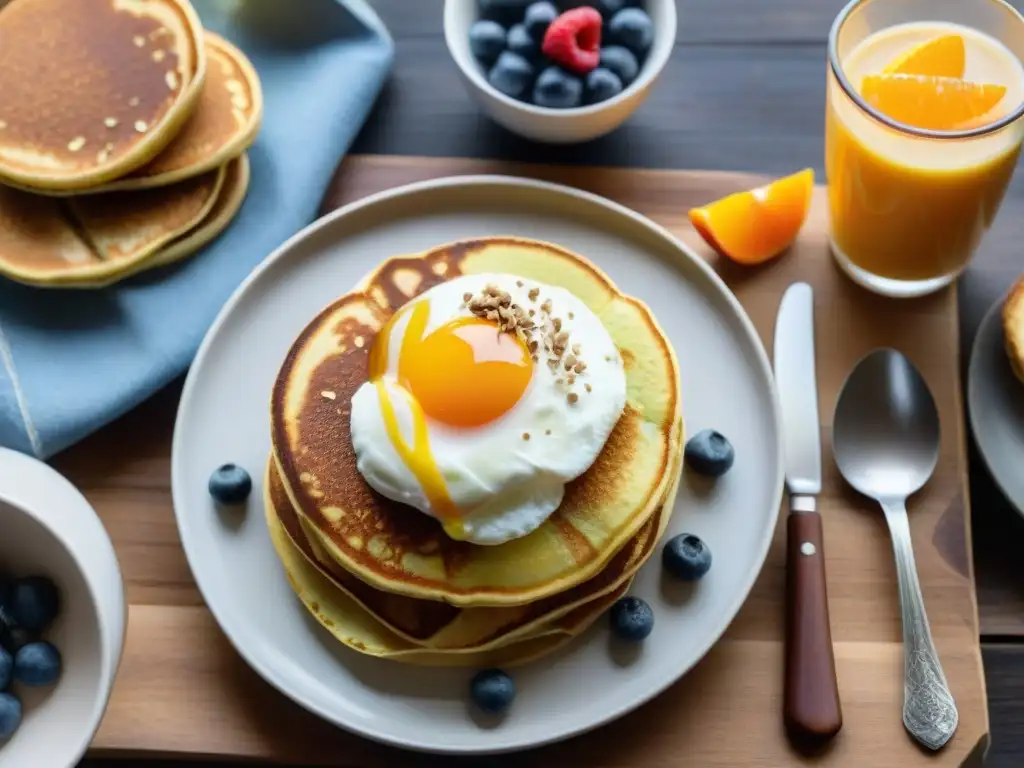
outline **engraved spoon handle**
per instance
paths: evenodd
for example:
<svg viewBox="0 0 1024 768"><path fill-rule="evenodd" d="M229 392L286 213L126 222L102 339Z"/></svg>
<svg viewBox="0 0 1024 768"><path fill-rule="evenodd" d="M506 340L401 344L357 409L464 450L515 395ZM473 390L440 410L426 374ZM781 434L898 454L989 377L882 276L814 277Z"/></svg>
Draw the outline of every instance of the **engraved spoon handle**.
<svg viewBox="0 0 1024 768"><path fill-rule="evenodd" d="M903 721L909 732L922 744L936 751L948 742L958 726L958 712L944 674L932 639L914 559L910 530L904 501L881 502L890 531L895 555L902 617L905 671Z"/></svg>

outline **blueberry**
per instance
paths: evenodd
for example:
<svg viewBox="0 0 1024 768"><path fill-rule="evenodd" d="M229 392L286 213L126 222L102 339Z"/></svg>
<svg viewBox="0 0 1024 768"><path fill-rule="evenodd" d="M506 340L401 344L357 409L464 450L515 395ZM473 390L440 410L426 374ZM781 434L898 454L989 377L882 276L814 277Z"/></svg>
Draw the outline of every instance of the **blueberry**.
<svg viewBox="0 0 1024 768"><path fill-rule="evenodd" d="M510 25L522 21L526 8L531 4L532 0L479 0L480 13L483 18L500 22L506 25Z"/></svg>
<svg viewBox="0 0 1024 768"><path fill-rule="evenodd" d="M4 691L8 688L11 682L13 674L14 660L12 654L4 648L0 648L0 691Z"/></svg>
<svg viewBox="0 0 1024 768"><path fill-rule="evenodd" d="M513 98L521 98L526 94L534 78L535 70L528 60L518 54L506 50L500 56L488 76L489 83L496 89Z"/></svg>
<svg viewBox="0 0 1024 768"><path fill-rule="evenodd" d="M489 20L481 20L474 23L469 32L469 40L471 52L482 63L486 65L492 64L506 47L506 30L499 23Z"/></svg>
<svg viewBox="0 0 1024 768"><path fill-rule="evenodd" d="M507 46L508 50L521 56L529 61L533 60L540 54L540 48L537 42L527 31L526 27L522 24L516 24L509 29L507 37Z"/></svg>
<svg viewBox="0 0 1024 768"><path fill-rule="evenodd" d="M46 629L57 616L59 609L59 595L57 587L50 579L44 576L32 576L17 580L8 593L6 603L2 606L3 622L10 629L19 629L29 633L37 633Z"/></svg>
<svg viewBox="0 0 1024 768"><path fill-rule="evenodd" d="M21 723L22 715L22 709L20 701L13 695L9 693L0 693L0 741L5 741L14 735Z"/></svg>
<svg viewBox="0 0 1024 768"><path fill-rule="evenodd" d="M621 639L632 642L637 642L643 640L650 635L654 625L654 616L653 611L647 602L637 597L625 596L615 602L610 611L610 620L612 629L615 635Z"/></svg>
<svg viewBox="0 0 1024 768"><path fill-rule="evenodd" d="M653 42L654 33L651 18L646 12L638 8L625 8L613 16L607 26L607 33L610 41L624 46L640 57L647 53Z"/></svg>
<svg viewBox="0 0 1024 768"><path fill-rule="evenodd" d="M680 534L667 541L663 549L662 560L663 567L674 577L688 581L694 581L703 577L710 569L712 562L711 551L700 538L692 534Z"/></svg>
<svg viewBox="0 0 1024 768"><path fill-rule="evenodd" d="M40 641L27 644L18 650L14 659L14 679L25 686L34 687L51 686L59 679L61 671L61 657L57 648L48 642Z"/></svg>
<svg viewBox="0 0 1024 768"><path fill-rule="evenodd" d="M549 0L544 0L540 2L533 2L526 10L523 24L530 36L537 41L542 40L550 24L559 14L558 9Z"/></svg>
<svg viewBox="0 0 1024 768"><path fill-rule="evenodd" d="M252 489L252 482L248 472L244 469L231 463L220 466L211 476L208 486L209 493L219 503L229 505L241 504L248 498Z"/></svg>
<svg viewBox="0 0 1024 768"><path fill-rule="evenodd" d="M600 54L600 67L610 70L618 76L624 87L628 87L635 79L639 72L639 64L635 55L627 48L615 45L602 47Z"/></svg>
<svg viewBox="0 0 1024 768"><path fill-rule="evenodd" d="M550 108L569 108L578 107L582 101L583 84L581 79L556 66L549 66L542 71L538 77L533 90L533 102L539 106Z"/></svg>
<svg viewBox="0 0 1024 768"><path fill-rule="evenodd" d="M608 20L618 12L627 6L626 0L596 0L596 2L590 3L596 7L601 13L604 19Z"/></svg>
<svg viewBox="0 0 1024 768"><path fill-rule="evenodd" d="M32 640L32 635L24 629L17 627L4 609L0 606L0 647L13 654L19 648Z"/></svg>
<svg viewBox="0 0 1024 768"><path fill-rule="evenodd" d="M702 431L690 439L686 444L684 451L685 462L695 471L701 474L716 477L724 474L732 467L735 457L734 450L728 439L718 432L710 429Z"/></svg>
<svg viewBox="0 0 1024 768"><path fill-rule="evenodd" d="M623 84L619 77L608 69L598 67L587 74L585 82L585 101L591 104L607 100L622 92Z"/></svg>
<svg viewBox="0 0 1024 768"><path fill-rule="evenodd" d="M490 714L497 714L503 712L512 702L515 696L515 685L513 679L506 673L498 669L489 669L478 672L471 681L471 698L479 709Z"/></svg>

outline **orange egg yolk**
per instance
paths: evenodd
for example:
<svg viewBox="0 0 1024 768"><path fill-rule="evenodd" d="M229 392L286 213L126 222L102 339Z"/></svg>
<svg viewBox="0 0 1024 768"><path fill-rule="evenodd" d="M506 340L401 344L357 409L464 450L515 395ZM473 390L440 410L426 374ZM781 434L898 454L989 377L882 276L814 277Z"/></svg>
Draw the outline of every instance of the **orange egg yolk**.
<svg viewBox="0 0 1024 768"><path fill-rule="evenodd" d="M438 328L417 343L403 346L399 361L398 376L402 385L408 389L427 415L438 422L458 428L471 428L483 426L499 418L512 409L526 391L532 376L532 359L525 342L510 333L501 333L493 322L473 317L456 320Z"/></svg>
<svg viewBox="0 0 1024 768"><path fill-rule="evenodd" d="M411 307L407 304L385 325L370 351L369 372L378 392L382 413L390 440L406 464L417 478L438 516L449 521L444 527L456 538L461 538L461 527L454 520L459 514L447 493L446 484L432 456L426 417L457 428L474 428L488 424L512 409L526 391L532 376L533 362L527 345L513 334L500 332L495 323L475 317L454 320L425 335L429 314L429 303L422 301L413 305L398 354L398 379L407 398L413 422L412 442L407 442L400 432L395 411L382 378L387 369L391 334L397 322Z"/></svg>

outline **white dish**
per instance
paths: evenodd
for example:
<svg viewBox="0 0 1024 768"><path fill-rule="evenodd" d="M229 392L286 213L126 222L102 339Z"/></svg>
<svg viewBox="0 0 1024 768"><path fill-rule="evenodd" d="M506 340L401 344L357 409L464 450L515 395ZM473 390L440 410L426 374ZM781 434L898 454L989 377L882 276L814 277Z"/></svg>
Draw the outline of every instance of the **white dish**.
<svg viewBox="0 0 1024 768"><path fill-rule="evenodd" d="M496 753L539 745L575 735L629 712L678 679L706 653L737 613L762 567L777 521L783 476L777 403L767 358L748 317L718 277L677 239L645 218L602 198L551 184L500 177L465 177L435 180L380 193L335 212L293 238L258 268L227 304L201 346L184 387L173 443L172 489L181 538L196 581L218 622L244 658L268 681L303 706L338 725L375 740L414 749L450 753ZM467 684L473 670L422 669L371 659L343 649L308 616L288 585L270 544L260 506L260 482L269 447L269 393L283 356L302 329L319 310L352 287L386 256L420 251L452 240L499 234L528 236L555 242L589 257L626 292L647 301L677 349L682 372L684 417L689 435L712 426L734 439L738 458L732 471L713 486L687 476L682 482L670 533L694 532L708 542L715 560L710 573L692 590L661 580L660 553L641 571L632 590L653 604L656 629L630 661L613 652L604 620L561 652L516 670L518 695L512 711L499 723L480 724L467 707ZM220 517L206 491L210 471L228 461L247 467L256 484L245 516Z"/></svg>
<svg viewBox="0 0 1024 768"><path fill-rule="evenodd" d="M1021 471L1021 460L1024 455L1024 384L1013 373L1006 353L1001 314L1005 296L988 311L977 332L970 360L968 378L968 406L973 435L990 472L1003 493L1019 512L1024 516L1024 475Z"/></svg>
<svg viewBox="0 0 1024 768"><path fill-rule="evenodd" d="M23 723L7 743L0 743L0 766L41 766L67 768L77 765L90 743L105 710L122 653L127 618L123 582L112 544L94 510L73 485L46 464L15 451L0 449L0 567L15 576L44 575L53 579L61 591L62 612L45 637L56 645L62 656L63 673L55 688L35 690L13 687L23 704Z"/></svg>
<svg viewBox="0 0 1024 768"><path fill-rule="evenodd" d="M486 73L471 52L468 39L469 29L479 17L477 0L446 0L444 11L444 32L447 47L459 70L468 92L491 118L512 132L533 140L551 143L567 143L589 141L613 131L626 121L645 100L671 56L677 37L677 0L646 0L645 6L654 23L654 41L636 79L618 95L604 102L570 109L557 109L541 107L509 97L489 84Z"/></svg>

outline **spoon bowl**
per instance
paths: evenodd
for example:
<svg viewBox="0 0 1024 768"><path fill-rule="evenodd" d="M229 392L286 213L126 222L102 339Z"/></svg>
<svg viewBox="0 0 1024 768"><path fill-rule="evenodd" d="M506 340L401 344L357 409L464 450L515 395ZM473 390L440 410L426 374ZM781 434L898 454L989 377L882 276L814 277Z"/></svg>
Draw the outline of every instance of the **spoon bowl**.
<svg viewBox="0 0 1024 768"><path fill-rule="evenodd" d="M836 406L833 427L835 458L842 475L855 490L877 500L906 498L919 490L931 476L937 464L939 453L939 417L935 402L921 374L905 356L892 349L881 349L870 353L859 362L845 382Z"/></svg>
<svg viewBox="0 0 1024 768"><path fill-rule="evenodd" d="M907 358L893 349L879 349L862 358L847 379L838 398L833 421L833 451L841 474L854 489L880 503L890 531L895 558L903 629L904 659L904 691L903 722L908 731L923 745L935 751L945 745L957 730L958 712L948 686L931 635L913 553L911 534L905 500L923 487L935 470L939 453L939 416L932 396L921 374Z"/></svg>

